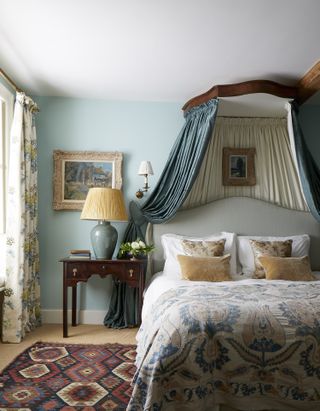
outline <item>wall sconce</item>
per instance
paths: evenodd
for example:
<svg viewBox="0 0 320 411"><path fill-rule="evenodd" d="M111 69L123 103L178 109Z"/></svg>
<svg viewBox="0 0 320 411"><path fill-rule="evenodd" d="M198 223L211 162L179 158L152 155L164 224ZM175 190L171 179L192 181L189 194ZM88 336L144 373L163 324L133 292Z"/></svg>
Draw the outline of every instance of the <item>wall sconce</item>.
<svg viewBox="0 0 320 411"><path fill-rule="evenodd" d="M150 187L148 184L148 177L149 175L153 175L153 169L150 161L142 161L140 164L138 172L138 175L143 175L144 177L144 184L143 188L138 190L136 193L136 197L139 199L140 199L144 196L144 192L147 192Z"/></svg>

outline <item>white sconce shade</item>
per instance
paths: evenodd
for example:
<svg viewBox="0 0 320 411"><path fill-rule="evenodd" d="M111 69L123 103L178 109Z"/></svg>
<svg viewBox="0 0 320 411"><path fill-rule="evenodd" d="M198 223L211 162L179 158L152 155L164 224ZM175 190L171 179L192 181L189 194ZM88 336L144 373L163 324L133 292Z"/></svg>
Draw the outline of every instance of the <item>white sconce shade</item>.
<svg viewBox="0 0 320 411"><path fill-rule="evenodd" d="M138 174L144 176L144 184L143 188L138 190L136 193L136 197L140 199L144 196L144 192L146 192L148 191L150 187L148 183L148 176L154 174L152 166L150 161L145 160L140 163Z"/></svg>
<svg viewBox="0 0 320 411"><path fill-rule="evenodd" d="M154 174L152 166L150 161L142 161L140 164L138 172L138 175L152 175Z"/></svg>

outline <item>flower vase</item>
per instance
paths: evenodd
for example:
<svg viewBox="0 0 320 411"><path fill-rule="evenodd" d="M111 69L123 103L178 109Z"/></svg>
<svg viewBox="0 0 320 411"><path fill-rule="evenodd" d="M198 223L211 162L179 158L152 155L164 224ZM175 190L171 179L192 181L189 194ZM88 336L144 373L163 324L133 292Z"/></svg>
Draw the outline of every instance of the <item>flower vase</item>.
<svg viewBox="0 0 320 411"><path fill-rule="evenodd" d="M138 261L145 260L147 259L147 255L143 254L137 254L139 255L135 255L131 256L130 260L133 261Z"/></svg>

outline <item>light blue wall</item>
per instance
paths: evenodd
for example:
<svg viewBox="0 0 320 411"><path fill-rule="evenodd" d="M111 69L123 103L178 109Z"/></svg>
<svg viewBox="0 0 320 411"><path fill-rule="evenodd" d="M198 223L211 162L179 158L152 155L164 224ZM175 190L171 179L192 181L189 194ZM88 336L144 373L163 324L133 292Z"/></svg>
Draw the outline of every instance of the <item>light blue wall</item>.
<svg viewBox="0 0 320 411"><path fill-rule="evenodd" d="M68 254L68 250L74 248L90 248L89 235L94 222L79 220L80 212L72 211L53 211L52 206L52 179L53 167L52 154L55 149L70 151L82 150L99 151L120 151L124 154L123 173L123 190L127 203L134 198L135 192L143 183L143 177L136 175L140 160L151 160L155 174L149 181L151 186L154 186L163 168L172 146L184 122L181 110L182 103L170 103L110 102L102 100L75 99L52 97L35 97L41 111L36 118L38 142L39 176L39 235L40 243L41 303L43 309L60 309L62 305L62 264L57 261ZM91 310L106 310L109 304L111 281L94 276L81 290L81 308ZM125 229L125 223L117 223L120 237Z"/></svg>

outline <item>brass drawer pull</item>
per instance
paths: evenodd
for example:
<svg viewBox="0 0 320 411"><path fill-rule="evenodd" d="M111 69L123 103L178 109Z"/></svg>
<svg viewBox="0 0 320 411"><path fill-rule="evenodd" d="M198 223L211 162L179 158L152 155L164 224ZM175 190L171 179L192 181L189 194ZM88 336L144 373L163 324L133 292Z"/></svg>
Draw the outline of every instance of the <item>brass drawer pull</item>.
<svg viewBox="0 0 320 411"><path fill-rule="evenodd" d="M73 271L73 277L76 277L77 273L77 269L75 268L71 271Z"/></svg>
<svg viewBox="0 0 320 411"><path fill-rule="evenodd" d="M129 277L132 278L133 276L134 270L133 269L129 269Z"/></svg>

